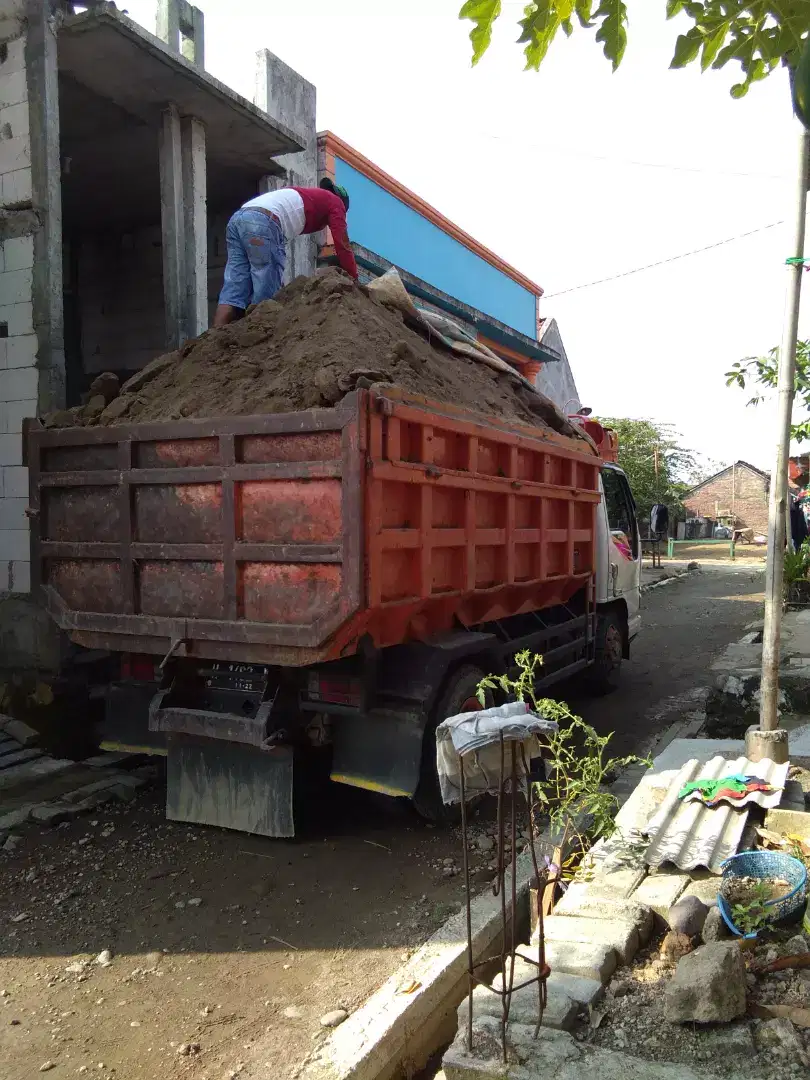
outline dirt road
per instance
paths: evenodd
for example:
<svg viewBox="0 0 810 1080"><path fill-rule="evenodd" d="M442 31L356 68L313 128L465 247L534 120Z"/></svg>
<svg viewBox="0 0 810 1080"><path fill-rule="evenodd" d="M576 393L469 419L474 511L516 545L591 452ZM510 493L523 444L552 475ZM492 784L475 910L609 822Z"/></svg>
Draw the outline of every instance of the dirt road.
<svg viewBox="0 0 810 1080"><path fill-rule="evenodd" d="M357 1007L461 901L458 833L433 830L403 812L384 813L363 795L331 786L296 842L281 842L164 822L161 789L142 794L133 803L46 831L30 831L13 854L0 854L0 1080L33 1080L44 1068L56 1078L82 1075L137 1080L222 1080L231 1076L285 1078L326 1032L319 1021L326 1012ZM616 730L616 751L646 750L652 738L695 704L695 692L706 685L709 660L759 615L763 576L748 568L714 568L645 596L645 623L618 693L598 701L583 699L568 687L570 703L602 730ZM476 878L483 886L491 854L480 851Z"/></svg>
<svg viewBox="0 0 810 1080"><path fill-rule="evenodd" d="M614 754L646 753L664 729L700 704L700 691L709 685L708 671L712 659L744 634L746 624L762 616L764 597L764 571L759 565L725 564L703 564L700 572L646 593L642 598L643 630L631 647L631 660L623 666L621 684L616 692L602 699L583 698L574 687L566 688L568 702L602 733L616 732L611 748Z"/></svg>

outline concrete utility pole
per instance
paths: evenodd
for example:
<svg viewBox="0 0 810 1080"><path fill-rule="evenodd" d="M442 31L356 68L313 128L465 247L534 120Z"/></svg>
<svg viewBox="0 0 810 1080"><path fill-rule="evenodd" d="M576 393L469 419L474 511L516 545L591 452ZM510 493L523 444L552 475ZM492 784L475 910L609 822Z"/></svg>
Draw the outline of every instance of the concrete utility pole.
<svg viewBox="0 0 810 1080"><path fill-rule="evenodd" d="M777 762L785 762L788 756L787 733L778 728L779 665L784 559L787 530L789 452L795 377L795 367L806 227L806 211L808 184L810 180L810 132L801 128L795 214L790 252L789 272L782 343L779 352L778 381L778 444L770 490L761 683L760 694L760 726L748 731L746 743L748 757L755 760L766 756Z"/></svg>

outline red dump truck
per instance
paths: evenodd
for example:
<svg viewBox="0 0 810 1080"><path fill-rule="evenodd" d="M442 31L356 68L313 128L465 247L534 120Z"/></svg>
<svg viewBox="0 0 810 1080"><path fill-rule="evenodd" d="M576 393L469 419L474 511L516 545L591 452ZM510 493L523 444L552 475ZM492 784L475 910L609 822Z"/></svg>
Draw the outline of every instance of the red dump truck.
<svg viewBox="0 0 810 1080"><path fill-rule="evenodd" d="M591 423L591 439L566 437L548 428L490 419L388 388L350 392L335 408L284 414L30 432L28 443L34 575L53 618L77 644L122 655L122 680L110 690L110 712L123 711L123 685L131 675L150 693L149 728L162 736L168 758L168 817L277 836L293 835L293 759L310 747L330 745L331 779L411 800L423 816L441 817L433 734L439 720L475 706L475 687L483 674L507 670L522 648L544 654L544 685L580 672L600 690L613 684L639 624L640 547L633 500L608 433Z"/></svg>

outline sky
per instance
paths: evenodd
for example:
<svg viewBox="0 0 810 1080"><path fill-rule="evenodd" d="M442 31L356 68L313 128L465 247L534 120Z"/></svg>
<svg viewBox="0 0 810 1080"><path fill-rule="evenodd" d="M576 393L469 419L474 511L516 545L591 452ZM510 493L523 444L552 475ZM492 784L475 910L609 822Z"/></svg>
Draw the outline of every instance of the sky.
<svg viewBox="0 0 810 1080"><path fill-rule="evenodd" d="M792 219L799 124L792 117L786 74L777 72L738 102L728 95L740 69L700 74L699 68L668 70L679 22L664 21L665 0L630 0L629 42L624 61L615 75L590 30L555 41L540 72L524 72L517 25L524 4L507 0L490 51L474 69L470 64L469 23L457 20L458 0L198 0L205 13L206 70L252 100L256 49L268 48L318 87L318 129L329 128L545 289L540 314L557 318L582 401L598 415L649 418L674 425L687 447L716 462L744 459L770 472L776 444L774 405L746 406L749 394L725 386L724 374L735 360L765 351L781 340L789 245L788 225L762 228ZM659 267L586 288L577 287L753 231L754 235ZM119 0L132 17L154 32L156 0ZM809 299L803 306L799 332L810 337Z"/></svg>

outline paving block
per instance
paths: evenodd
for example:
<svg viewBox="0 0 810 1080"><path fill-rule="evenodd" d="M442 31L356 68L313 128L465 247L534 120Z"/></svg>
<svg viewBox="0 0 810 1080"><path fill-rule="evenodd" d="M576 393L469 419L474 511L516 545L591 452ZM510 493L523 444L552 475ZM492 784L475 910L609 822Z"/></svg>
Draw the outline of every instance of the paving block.
<svg viewBox="0 0 810 1080"><path fill-rule="evenodd" d="M12 769L0 770L0 789L4 790L19 786L25 783L32 783L75 768L75 762L65 759L56 759L46 756L25 763Z"/></svg>
<svg viewBox="0 0 810 1080"><path fill-rule="evenodd" d="M592 919L601 919L606 921L617 919L632 921L638 934L640 945L646 945L652 935L654 927L654 918L652 909L634 900L610 900L590 895L587 889L579 892L568 889L554 909L554 915L585 916Z"/></svg>
<svg viewBox="0 0 810 1080"><path fill-rule="evenodd" d="M618 959L615 950L610 946L602 943L594 942L546 941L545 956L547 963L553 972L565 973L604 983L609 979L618 966Z"/></svg>
<svg viewBox="0 0 810 1080"><path fill-rule="evenodd" d="M695 896L705 904L711 906L715 904L721 880L720 876L712 874L707 870L690 872L690 883L680 899L686 896Z"/></svg>
<svg viewBox="0 0 810 1080"><path fill-rule="evenodd" d="M625 964L630 963L639 949L639 935L633 922L616 918L609 920L594 919L583 915L552 915L544 920L544 935L546 943L554 941L604 945L614 949L620 963Z"/></svg>
<svg viewBox="0 0 810 1080"><path fill-rule="evenodd" d="M44 757L43 751L35 747L30 747L23 749L17 749L10 753L4 755L0 760L0 770L7 775L3 779L14 776L18 767Z"/></svg>
<svg viewBox="0 0 810 1080"><path fill-rule="evenodd" d="M583 1009L596 1004L604 995L604 987L601 981L553 970L547 981L548 992L563 993L574 1001ZM524 958L537 960L537 948L526 944L517 947L514 976L514 984L519 984L533 977L537 969ZM500 974L492 981L497 989L500 985Z"/></svg>
<svg viewBox="0 0 810 1080"><path fill-rule="evenodd" d="M110 789L119 784L121 778L117 775L112 775L98 781L83 786L69 792L64 793L61 797L64 802L75 803L81 802L88 797L102 790Z"/></svg>
<svg viewBox="0 0 810 1080"><path fill-rule="evenodd" d="M482 1016L473 1022L473 1043L471 1052L467 1046L467 1024L460 1025L454 1042L445 1054L442 1063L447 1080L493 1080L511 1075L510 1068L517 1068L516 1077L555 1077L560 1066L570 1061L576 1065L584 1052L568 1032L542 1027L535 1038L534 1026L510 1022L507 1031L507 1055L511 1063L520 1062L529 1068L512 1065L505 1068L502 1061L500 1020L496 1017Z"/></svg>
<svg viewBox="0 0 810 1080"><path fill-rule="evenodd" d="M0 814L0 830L9 830L20 826L29 819L31 811L36 804L28 804Z"/></svg>
<svg viewBox="0 0 810 1080"><path fill-rule="evenodd" d="M669 910L690 884L690 875L679 873L658 873L648 875L632 895L632 899L649 907L665 921Z"/></svg>
<svg viewBox="0 0 810 1080"><path fill-rule="evenodd" d="M543 1011L542 1027L558 1030L571 1030L582 1007L558 988L549 988L546 1006ZM538 1020L538 985L529 985L513 991L510 1002L509 1017L510 1023L536 1025ZM473 1014L474 1020L482 1016L501 1017L503 1005L501 995L485 986L477 986L473 994ZM460 1031L468 1022L468 998L458 1008L458 1023Z"/></svg>
<svg viewBox="0 0 810 1080"><path fill-rule="evenodd" d="M32 821L47 826L52 826L75 816L75 808L71 806L60 805L56 804L43 804L33 807L30 816Z"/></svg>

